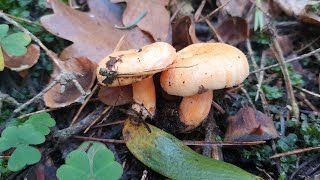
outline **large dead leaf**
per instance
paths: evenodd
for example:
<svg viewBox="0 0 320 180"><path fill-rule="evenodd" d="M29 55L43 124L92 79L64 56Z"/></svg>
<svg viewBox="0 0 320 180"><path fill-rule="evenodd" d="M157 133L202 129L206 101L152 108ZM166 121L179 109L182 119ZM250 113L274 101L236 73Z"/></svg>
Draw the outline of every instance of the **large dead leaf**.
<svg viewBox="0 0 320 180"><path fill-rule="evenodd" d="M106 104L110 106L118 106L131 103L133 100L133 95L132 88L131 84L126 86L112 87L108 87L102 86L98 94L98 96L99 100Z"/></svg>
<svg viewBox="0 0 320 180"><path fill-rule="evenodd" d="M72 58L65 61L60 62L61 66L63 66L67 71L80 73L82 76L77 79L80 84L86 93L89 93L92 86L96 78L96 64L88 59L89 58L82 57L78 58ZM63 107L71 104L75 102L80 102L83 100L83 96L72 82L66 84L65 93L60 93L61 87L60 83L56 85L44 94L43 98L46 106L54 108L57 107ZM51 82L60 73L60 69L55 66Z"/></svg>
<svg viewBox="0 0 320 180"><path fill-rule="evenodd" d="M170 28L170 13L166 10L165 6L167 6L169 1L167 0L110 0L115 3L122 2L126 2L127 6L123 14L123 24L127 25L135 20L143 12L147 11L147 15L136 24L142 30L147 32L151 34L156 41L168 41L170 34L169 32Z"/></svg>
<svg viewBox="0 0 320 180"><path fill-rule="evenodd" d="M242 17L247 13L250 8L250 6L253 4L248 0L231 0L223 9L227 11L231 16L237 16ZM218 0L217 3L218 6L220 6L228 2L230 0Z"/></svg>
<svg viewBox="0 0 320 180"><path fill-rule="evenodd" d="M54 15L48 15L41 18L41 22L48 31L62 38L72 41L74 44L64 49L60 56L63 60L68 58L84 56L97 63L104 57L111 53L122 36L126 33L126 36L121 47L121 50L131 49L133 48L138 49L143 46L152 42L152 39L137 28L133 28L129 30L118 30L114 28L114 25L121 24L121 19L120 19L122 11L119 5L111 3L109 0L92 0L88 1L90 12L82 12L72 9L58 0L51 0L51 5L54 11Z"/></svg>
<svg viewBox="0 0 320 180"><path fill-rule="evenodd" d="M320 4L320 2L314 2L314 5L313 3L311 4L306 5L302 11L299 18L302 19L300 20L306 23L312 24L320 26L320 10L316 8L313 8L313 7L315 4L316 3Z"/></svg>
<svg viewBox="0 0 320 180"><path fill-rule="evenodd" d="M3 50L4 60L5 66L10 69L15 71L19 71L19 72L30 68L35 64L37 63L40 55L40 47L34 44L30 44L27 48L27 52L25 55L21 56L10 56L4 51Z"/></svg>
<svg viewBox="0 0 320 180"><path fill-rule="evenodd" d="M246 40L249 36L249 26L247 22L244 18L238 17L230 17L228 18L223 20L221 24L218 26L217 31L223 41L229 44L236 45L241 42Z"/></svg>
<svg viewBox="0 0 320 180"><path fill-rule="evenodd" d="M309 2L311 0L275 0L275 4L276 2L280 7L287 15L292 16L299 16L304 8Z"/></svg>

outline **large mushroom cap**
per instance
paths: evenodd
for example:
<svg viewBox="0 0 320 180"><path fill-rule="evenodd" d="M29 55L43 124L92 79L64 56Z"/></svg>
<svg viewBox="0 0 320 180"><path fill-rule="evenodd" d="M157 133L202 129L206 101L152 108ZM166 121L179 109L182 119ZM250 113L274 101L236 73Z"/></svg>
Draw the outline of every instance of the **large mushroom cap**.
<svg viewBox="0 0 320 180"><path fill-rule="evenodd" d="M99 63L99 67L97 69L97 77L100 84L111 87L128 85L139 81L156 73L161 71L171 65L176 57L176 51L170 44L162 42L158 42L145 46L138 50L131 50L114 52L106 57ZM107 76L101 72L105 71L111 72L111 75Z"/></svg>
<svg viewBox="0 0 320 180"><path fill-rule="evenodd" d="M219 43L201 43L188 46L177 53L177 61L173 64L173 68L163 71L161 75L160 82L162 87L168 94L180 96L191 96L196 94L200 94L209 90L221 89L234 86L240 84L249 74L249 65L246 56L237 48L227 44Z"/></svg>

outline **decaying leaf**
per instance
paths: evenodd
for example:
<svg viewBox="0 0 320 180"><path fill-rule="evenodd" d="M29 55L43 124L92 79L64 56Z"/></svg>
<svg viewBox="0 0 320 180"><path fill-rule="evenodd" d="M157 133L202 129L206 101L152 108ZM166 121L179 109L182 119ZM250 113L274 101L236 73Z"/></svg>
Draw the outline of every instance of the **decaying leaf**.
<svg viewBox="0 0 320 180"><path fill-rule="evenodd" d="M69 7L58 0L52 0L51 5L55 14L42 17L41 22L48 31L62 38L72 41L74 44L64 49L60 56L63 59L74 58L84 56L97 63L104 57L112 52L116 45L124 34L127 34L120 49L120 50L131 49L133 48L138 49L143 46L152 42L152 39L138 28L133 28L129 30L119 30L114 28L114 25L121 24L121 19L120 19L122 11L120 6L112 3L108 0L93 0L87 1L91 12L80 12Z"/></svg>
<svg viewBox="0 0 320 180"><path fill-rule="evenodd" d="M235 45L241 42L246 40L249 36L249 26L246 20L240 17L230 17L220 22L222 23L218 26L217 31L220 36L224 42L230 44Z"/></svg>
<svg viewBox="0 0 320 180"><path fill-rule="evenodd" d="M300 20L306 23L312 24L320 26L320 10L318 9L313 9L313 5L309 4L310 5L306 5L302 11L299 18L302 19ZM320 2L316 2L314 3L318 3L318 6L320 6Z"/></svg>
<svg viewBox="0 0 320 180"><path fill-rule="evenodd" d="M174 21L172 27L173 25L172 42L173 46L178 50L179 50L191 44L198 43L202 42L197 38L195 31L195 24L194 19L188 16L185 16L185 17L178 19Z"/></svg>
<svg viewBox="0 0 320 180"><path fill-rule="evenodd" d="M96 64L88 59L89 58L81 57L79 58L73 58L65 61L61 61L60 64L68 71L80 73L82 76L77 79L80 84L86 93L89 93L92 86L96 78L95 72L96 68ZM44 94L43 98L46 106L51 107L63 107L71 104L75 102L81 102L83 97L81 93L77 90L76 86L72 83L66 83L65 93L61 93L61 85L59 84L56 85ZM61 70L56 67L55 66L51 81L53 81L55 77L57 77Z"/></svg>
<svg viewBox="0 0 320 180"><path fill-rule="evenodd" d="M190 0L171 0L169 3L169 8L172 15L176 12L178 12L178 14L176 16L177 19L183 18L185 16L191 16L193 15L195 10L194 9L192 5L192 1Z"/></svg>
<svg viewBox="0 0 320 180"><path fill-rule="evenodd" d="M132 87L131 85L126 85L128 86L112 87L108 87L102 86L98 94L98 96L99 100L103 102L105 104L111 106L118 106L131 103L133 101L132 96L133 98Z"/></svg>
<svg viewBox="0 0 320 180"><path fill-rule="evenodd" d="M286 56L293 52L293 44L289 36L277 36L276 39L278 41L284 55ZM269 48L266 52L267 57L271 57L273 58L275 57L271 49Z"/></svg>
<svg viewBox="0 0 320 180"><path fill-rule="evenodd" d="M306 5L308 4L310 0L275 0L274 2L278 4L281 9L289 16L299 16Z"/></svg>
<svg viewBox="0 0 320 180"><path fill-rule="evenodd" d="M165 6L167 6L169 1L167 0L110 0L115 3L124 2L128 3L123 15L123 24L126 25L132 22L142 13L146 11L147 12L146 16L137 23L137 26L142 30L147 32L151 34L155 41L167 41L172 39L168 38L169 34L170 24L170 13L166 10Z"/></svg>
<svg viewBox="0 0 320 180"><path fill-rule="evenodd" d="M235 116L231 116L228 120L228 124L227 131L225 135L225 140L230 141L242 141L244 142L253 141L268 140L273 139L278 137L278 133L275 128L274 125L273 121L271 118L259 111L247 106L243 106L238 112Z"/></svg>
<svg viewBox="0 0 320 180"><path fill-rule="evenodd" d="M244 0L232 0L223 8L232 16L236 16L243 17L243 16L248 10L252 4L249 0L248 1ZM218 4L216 5L221 6L223 4L227 3L230 0L218 0L217 2Z"/></svg>
<svg viewBox="0 0 320 180"><path fill-rule="evenodd" d="M22 71L30 68L35 64L37 63L40 56L40 50L39 46L34 44L30 44L27 48L27 52L25 55L19 56L9 56L5 51L4 54L4 59L5 67L12 69L10 70L18 71Z"/></svg>

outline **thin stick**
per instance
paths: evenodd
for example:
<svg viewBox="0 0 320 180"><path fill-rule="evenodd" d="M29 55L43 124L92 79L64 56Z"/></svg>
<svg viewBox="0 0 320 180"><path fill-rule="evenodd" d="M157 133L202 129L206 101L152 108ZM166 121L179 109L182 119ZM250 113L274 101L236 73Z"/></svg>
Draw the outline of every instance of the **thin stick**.
<svg viewBox="0 0 320 180"><path fill-rule="evenodd" d="M272 159L277 158L278 158L291 155L302 153L315 150L320 150L320 146L316 146L318 147L312 147L300 149L295 150L283 153L279 153L274 155L268 158Z"/></svg>
<svg viewBox="0 0 320 180"><path fill-rule="evenodd" d="M231 0L228 1L217 8L211 12L207 15L201 18L199 18L201 19L196 22L200 22L207 19L217 12L231 2Z"/></svg>
<svg viewBox="0 0 320 180"><path fill-rule="evenodd" d="M275 30L273 26L271 26L267 28L267 29L271 43L269 45L274 54L280 66L284 79L287 92L288 100L292 108L293 115L298 118L299 118L299 108L297 103L296 102L291 81L287 67L282 50L276 38L276 34Z"/></svg>
<svg viewBox="0 0 320 180"><path fill-rule="evenodd" d="M265 141L246 142L234 142L230 141L218 142L198 141L184 140L182 141L185 145L196 146L204 146L208 145L225 146L238 146L251 145L255 145L264 144L267 142ZM90 140L95 141L108 143L121 144L125 144L125 142L124 140L108 139L99 138L80 136L72 136L73 138L81 140L86 141Z"/></svg>
<svg viewBox="0 0 320 180"><path fill-rule="evenodd" d="M107 106L104 110L91 124L85 129L84 133L88 132L92 126L96 124L96 123L102 116L103 115L108 112L111 108L111 106Z"/></svg>
<svg viewBox="0 0 320 180"><path fill-rule="evenodd" d="M176 16L177 16L180 11L180 10L187 4L183 1L180 6L180 7L177 8L177 9L173 14L170 19L170 22L172 22Z"/></svg>
<svg viewBox="0 0 320 180"><path fill-rule="evenodd" d="M55 81L51 82L48 86L35 96L31 99L26 102L22 105L14 110L14 113L18 113L19 112L27 106L33 102L44 94L48 91L54 86L59 83L58 82L57 80L53 80Z"/></svg>
<svg viewBox="0 0 320 180"><path fill-rule="evenodd" d="M304 92L310 95L320 98L320 94L315 93L310 91L303 88L302 88L295 86L296 89L300 89L299 90Z"/></svg>
<svg viewBox="0 0 320 180"><path fill-rule="evenodd" d="M42 27L43 27L41 24L31 21L27 19L14 16L3 12L5 14L9 17L13 19L15 19L19 21L27 23L36 25Z"/></svg>
<svg viewBox="0 0 320 180"><path fill-rule="evenodd" d="M98 88L99 87L98 84L96 84L91 92L79 109L77 113L74 117L69 127L73 125L77 122L79 116L84 108L87 104L90 99L94 94Z"/></svg>
<svg viewBox="0 0 320 180"><path fill-rule="evenodd" d="M201 16L202 11L206 3L206 0L202 0L201 4L199 6L194 15L194 19L196 23L198 21L200 16Z"/></svg>
<svg viewBox="0 0 320 180"><path fill-rule="evenodd" d="M256 109L256 107L252 101L246 89L241 86L241 88L240 88L242 92L243 92L246 97L252 108Z"/></svg>
<svg viewBox="0 0 320 180"><path fill-rule="evenodd" d="M299 60L312 56L317 53L320 53L320 48L316 49L315 50L310 52L294 58L289 59L284 61L284 63L288 63ZM280 66L280 64L273 64L275 65L271 65L257 70L250 72L250 75L258 72L266 70L272 68Z"/></svg>
<svg viewBox="0 0 320 180"><path fill-rule="evenodd" d="M112 125L122 124L126 121L124 120L120 120L118 121L107 123L105 123L99 124L93 127L93 128L104 127Z"/></svg>
<svg viewBox="0 0 320 180"><path fill-rule="evenodd" d="M225 110L218 104L214 101L212 101L212 106L216 109L222 114L225 114Z"/></svg>
<svg viewBox="0 0 320 180"><path fill-rule="evenodd" d="M223 42L224 44L224 42L218 33L215 28L211 23L209 20L205 19L205 21L211 29L212 30L214 35L216 36L219 42Z"/></svg>

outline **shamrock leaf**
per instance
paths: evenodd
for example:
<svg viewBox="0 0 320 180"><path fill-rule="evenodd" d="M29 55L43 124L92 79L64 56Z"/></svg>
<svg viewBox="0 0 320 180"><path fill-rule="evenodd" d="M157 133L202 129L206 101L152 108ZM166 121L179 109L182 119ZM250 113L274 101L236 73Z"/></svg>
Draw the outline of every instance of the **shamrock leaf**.
<svg viewBox="0 0 320 180"><path fill-rule="evenodd" d="M9 26L6 24L0 24L0 40L4 38L6 36L9 29Z"/></svg>
<svg viewBox="0 0 320 180"><path fill-rule="evenodd" d="M96 142L84 142L77 150L73 151L68 155L66 159L66 163L60 167L57 171L57 177L61 180L85 180L89 179L94 180L115 179L119 179L123 171L122 167L118 162L114 161L114 157L113 154L104 144ZM87 153L84 151L87 150Z"/></svg>
<svg viewBox="0 0 320 180"><path fill-rule="evenodd" d="M34 164L38 162L41 158L41 154L36 148L23 144L19 145L18 145L14 152L11 155L8 162L8 169L12 171L17 171L23 168L24 166Z"/></svg>
<svg viewBox="0 0 320 180"><path fill-rule="evenodd" d="M27 48L24 46L27 46L31 41L31 40L30 36L24 33L20 32L19 33L15 33L10 35L6 37L1 40L1 44L5 51L9 54L15 56L20 56L24 55L27 51Z"/></svg>
<svg viewBox="0 0 320 180"><path fill-rule="evenodd" d="M55 126L56 123L54 119L52 118L51 118L50 114L46 113L41 113L30 116L29 119L24 123L27 124L31 124L35 130L39 132L43 135L47 135L51 132L50 131L49 127L51 127Z"/></svg>

